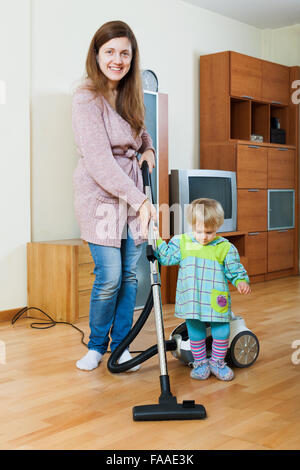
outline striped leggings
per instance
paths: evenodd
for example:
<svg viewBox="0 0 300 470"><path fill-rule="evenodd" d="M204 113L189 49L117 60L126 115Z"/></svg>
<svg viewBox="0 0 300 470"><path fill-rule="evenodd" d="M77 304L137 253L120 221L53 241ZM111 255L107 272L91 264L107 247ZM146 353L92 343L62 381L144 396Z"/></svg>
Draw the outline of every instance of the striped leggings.
<svg viewBox="0 0 300 470"><path fill-rule="evenodd" d="M207 354L206 351L206 323L199 320L186 320L186 323L190 341L192 355L193 355L195 362L200 362L206 359ZM210 324L213 341L212 344L212 352L211 359L215 361L224 361L229 344L230 328L229 322L224 323L216 322L211 322Z"/></svg>

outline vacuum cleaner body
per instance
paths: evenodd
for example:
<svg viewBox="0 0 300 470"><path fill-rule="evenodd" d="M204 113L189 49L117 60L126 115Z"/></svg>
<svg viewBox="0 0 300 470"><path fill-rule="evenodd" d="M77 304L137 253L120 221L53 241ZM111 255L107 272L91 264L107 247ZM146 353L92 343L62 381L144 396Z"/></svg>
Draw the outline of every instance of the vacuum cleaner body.
<svg viewBox="0 0 300 470"><path fill-rule="evenodd" d="M249 367L256 361L259 354L259 343L257 337L247 327L243 318L232 314L230 325L230 333L229 344L226 359L231 365L242 368ZM172 351L173 356L185 364L191 366L194 360L191 351L187 328L185 322L182 323L173 330L170 336L170 340L175 340L177 345L176 349ZM211 329L209 324L207 324L206 332L207 336L206 343L208 357L211 353L212 338L211 335Z"/></svg>

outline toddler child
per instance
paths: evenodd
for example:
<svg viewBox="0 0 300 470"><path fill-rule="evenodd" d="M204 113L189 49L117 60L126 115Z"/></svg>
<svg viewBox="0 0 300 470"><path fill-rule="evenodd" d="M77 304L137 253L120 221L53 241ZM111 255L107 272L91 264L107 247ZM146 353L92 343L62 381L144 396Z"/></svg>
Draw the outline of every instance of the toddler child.
<svg viewBox="0 0 300 470"><path fill-rule="evenodd" d="M224 221L224 212L220 203L214 199L201 198L193 201L188 207L187 218L189 223L192 228L192 232L174 236L168 244L158 237L155 255L162 265L179 265L175 307L175 316L185 320L190 340L191 350L194 360L191 377L200 380L207 379L211 373L221 380L232 380L234 376L233 372L224 361L229 343L231 311L231 300L227 279L231 282L241 294L247 294L251 292L248 275L240 260L238 252L234 245L224 238L215 234ZM210 324L213 341L211 357L208 362L206 351L206 323Z"/></svg>

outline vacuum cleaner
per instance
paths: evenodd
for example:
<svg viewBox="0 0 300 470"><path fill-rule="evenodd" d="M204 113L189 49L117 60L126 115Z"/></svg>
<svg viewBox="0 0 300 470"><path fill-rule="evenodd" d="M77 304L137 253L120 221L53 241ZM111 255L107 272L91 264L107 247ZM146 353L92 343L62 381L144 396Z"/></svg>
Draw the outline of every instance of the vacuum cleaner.
<svg viewBox="0 0 300 470"><path fill-rule="evenodd" d="M166 342L164 334L161 295L160 271L158 262L154 255L155 241L153 234L153 226L154 222L150 218L148 234L148 243L146 252L150 265L151 291L146 302L143 312L129 333L123 341L112 353L108 361L108 369L113 373L125 371L134 366L143 362L158 353L160 370L160 385L161 393L159 397L158 403L154 404L137 406L133 407L133 421L140 421L183 420L191 420L202 419L206 417L206 411L203 405L199 404L195 404L195 400L186 400L181 403L177 403L177 398L171 393L169 376L167 367L166 350L175 350L176 342L172 341ZM148 317L151 311L154 305L155 320L157 337L157 345L150 348L134 358L120 365L116 362L122 353L138 334ZM143 162L142 169L144 188L145 193L149 200L153 203L152 196L151 185L149 171L147 162Z"/></svg>
<svg viewBox="0 0 300 470"><path fill-rule="evenodd" d="M166 352L170 351L174 357L187 366L191 367L194 361L191 350L186 324L182 323L173 330L167 341L164 336L163 320L161 298L160 267L154 255L155 243L153 235L153 221L150 219L146 254L150 264L151 286L150 292L142 312L130 331L123 341L110 355L107 366L111 373L119 373L124 372L135 366L144 362L157 354L159 355L161 395L157 404L137 406L133 407L133 420L138 421L181 420L202 419L206 417L206 411L203 405L195 404L194 400L188 400L178 405L176 397L172 395L170 388L170 382L167 367ZM230 333L229 346L225 360L235 367L243 368L251 366L257 359L259 352L259 343L257 337L247 328L243 319L232 314L230 325ZM133 341L140 332L152 311L154 305L154 309L157 338L157 344L142 352L130 360L121 364L117 362L122 353ZM152 202L151 182L147 162L143 162L142 170L144 189L148 198ZM211 354L212 340L209 323L207 326L207 337L206 342L207 356Z"/></svg>
<svg viewBox="0 0 300 470"><path fill-rule="evenodd" d="M254 333L248 329L243 318L232 313L230 321L230 331L229 344L225 360L232 366L240 368L250 367L258 358L260 348L258 339ZM192 366L191 365L194 359L191 351L190 342L186 325L185 322L177 326L172 332L170 336L170 340L175 340L177 345L176 349L172 349L172 355L177 359L186 365ZM211 357L212 340L210 324L206 323L206 343L207 357Z"/></svg>

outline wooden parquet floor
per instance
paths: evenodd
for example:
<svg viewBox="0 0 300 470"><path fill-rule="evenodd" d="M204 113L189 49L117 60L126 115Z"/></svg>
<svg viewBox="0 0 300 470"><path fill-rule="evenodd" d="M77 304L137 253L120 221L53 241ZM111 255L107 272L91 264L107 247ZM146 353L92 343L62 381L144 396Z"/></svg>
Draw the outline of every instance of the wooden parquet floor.
<svg viewBox="0 0 300 470"><path fill-rule="evenodd" d="M245 369L235 369L235 379L229 383L218 381L214 376L201 383L189 377L190 369L183 365L168 352L168 364L172 391L180 402L185 399L193 399L206 407L208 418L202 421L136 422L132 421L132 407L141 404L157 403L159 392L159 372L157 356L144 363L138 372L113 375L106 369L107 355L99 368L91 372L79 371L74 364L87 350L80 342L80 334L69 326L59 325L43 331L30 328L31 319L21 319L13 325L5 322L0 324L0 340L6 344L6 364L0 364L0 449L104 449L108 450L215 449L277 449L300 449L300 362L300 343L297 350L292 348L293 341L300 341L300 277L292 277L253 285L251 296L241 296L236 292L232 293L233 313L243 316L247 325L259 338L261 351L258 360L252 367ZM152 315L131 347L132 351L146 348L156 343L154 320ZM166 338L178 322L173 315L173 305L164 306ZM89 332L88 319L82 319L77 325L85 331L87 341Z"/></svg>

